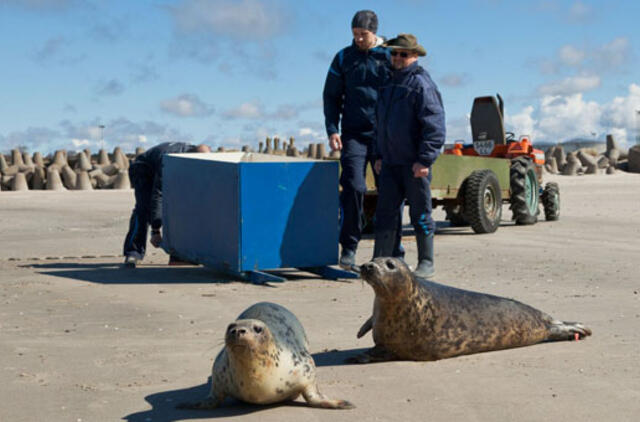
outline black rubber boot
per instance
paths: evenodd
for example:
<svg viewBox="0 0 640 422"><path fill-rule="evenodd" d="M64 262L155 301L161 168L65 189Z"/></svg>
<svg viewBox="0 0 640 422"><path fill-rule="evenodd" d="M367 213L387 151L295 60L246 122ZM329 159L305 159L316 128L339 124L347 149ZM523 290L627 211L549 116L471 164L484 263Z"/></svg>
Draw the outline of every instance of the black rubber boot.
<svg viewBox="0 0 640 422"><path fill-rule="evenodd" d="M413 274L420 278L428 279L435 274L434 259L434 237L433 233L428 234L428 235L416 233L416 240L418 252L418 264Z"/></svg>
<svg viewBox="0 0 640 422"><path fill-rule="evenodd" d="M396 240L396 231L394 230L388 231L376 232L375 236L375 240L373 258L382 257L391 257L394 251Z"/></svg>

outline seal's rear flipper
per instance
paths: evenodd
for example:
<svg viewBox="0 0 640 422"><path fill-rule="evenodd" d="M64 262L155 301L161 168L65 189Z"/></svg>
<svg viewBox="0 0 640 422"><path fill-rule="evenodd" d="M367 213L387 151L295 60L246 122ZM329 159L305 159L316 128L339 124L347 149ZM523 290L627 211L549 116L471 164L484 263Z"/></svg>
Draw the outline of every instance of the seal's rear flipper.
<svg viewBox="0 0 640 422"><path fill-rule="evenodd" d="M333 409L352 409L356 407L348 401L344 400L333 400L328 398L321 393L319 391L316 384L309 384L302 392L303 396L309 405L313 407Z"/></svg>
<svg viewBox="0 0 640 422"><path fill-rule="evenodd" d="M592 333L591 329L578 322L565 322L556 320L551 323L549 330L549 335L546 341L558 341L580 339L591 335Z"/></svg>
<svg viewBox="0 0 640 422"><path fill-rule="evenodd" d="M372 329L373 323L372 318L373 320L373 316L372 316L362 325L357 334L357 338L360 338L364 336L368 331Z"/></svg>

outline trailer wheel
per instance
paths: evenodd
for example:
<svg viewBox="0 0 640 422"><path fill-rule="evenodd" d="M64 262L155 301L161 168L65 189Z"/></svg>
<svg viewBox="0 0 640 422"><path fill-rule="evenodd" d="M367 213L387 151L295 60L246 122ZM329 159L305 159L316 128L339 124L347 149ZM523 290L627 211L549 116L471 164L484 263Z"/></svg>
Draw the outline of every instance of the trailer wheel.
<svg viewBox="0 0 640 422"><path fill-rule="evenodd" d="M559 187L557 183L553 182L548 182L545 187L541 197L545 215L545 219L548 221L555 221L559 219L560 213L560 200Z"/></svg>
<svg viewBox="0 0 640 422"><path fill-rule="evenodd" d="M483 170L476 170L467 178L464 195L465 200L464 204L465 218L476 233L492 233L496 231L499 226L502 213L502 201L500 187L497 177L493 171L487 169Z"/></svg>
<svg viewBox="0 0 640 422"><path fill-rule="evenodd" d="M540 188L535 169L534 164L531 159L523 156L514 158L511 162L510 175L510 188L511 192L510 203L510 207L516 224L523 225L536 224L539 211L539 192Z"/></svg>

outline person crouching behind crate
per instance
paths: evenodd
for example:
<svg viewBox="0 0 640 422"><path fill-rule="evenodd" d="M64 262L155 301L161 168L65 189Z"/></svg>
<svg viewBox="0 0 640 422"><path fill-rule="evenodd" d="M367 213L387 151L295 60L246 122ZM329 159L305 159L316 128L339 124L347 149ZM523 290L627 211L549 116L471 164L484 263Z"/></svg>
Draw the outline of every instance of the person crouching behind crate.
<svg viewBox="0 0 640 422"><path fill-rule="evenodd" d="M428 73L417 62L419 56L426 56L426 51L412 34L400 34L383 45L391 49L391 58L394 71L391 80L380 89L376 110L378 128L377 134L375 170L379 173L379 194L376 212L376 221L374 257L391 256L396 235L398 209L405 198L410 210L410 218L415 231L418 253L418 263L414 272L416 276L426 278L435 274L433 241L435 225L431 215L432 208L430 191L431 169L445 141L445 116L440 92Z"/></svg>
<svg viewBox="0 0 640 422"><path fill-rule="evenodd" d="M198 152L202 153L211 152L210 147L204 144L196 145L179 142L166 142L155 146L137 157L129 168L129 176L135 192L136 203L131 216L129 230L126 236L123 249L125 258L124 265L128 267L134 267L144 258L146 247L148 226L151 225L151 234L150 243L156 248L160 246L162 242L161 228L162 224L162 156L171 153L191 153Z"/></svg>

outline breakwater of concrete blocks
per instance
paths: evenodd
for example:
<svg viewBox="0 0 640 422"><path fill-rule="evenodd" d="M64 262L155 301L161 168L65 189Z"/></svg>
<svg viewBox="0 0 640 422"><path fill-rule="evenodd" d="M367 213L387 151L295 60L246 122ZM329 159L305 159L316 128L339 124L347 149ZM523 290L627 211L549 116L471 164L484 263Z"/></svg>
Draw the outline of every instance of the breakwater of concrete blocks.
<svg viewBox="0 0 640 422"><path fill-rule="evenodd" d="M57 191L71 190L124 189L132 188L128 173L129 164L145 149L139 148L132 154L125 154L119 146L110 153L103 149L94 154L88 149L81 151L69 153L64 149L44 157L39 151L31 154L15 149L7 156L0 154L0 191L50 190ZM339 159L339 151L328 153L325 143L312 143L300 151L297 147L294 136L285 141L276 136L266 138L265 142L259 142L257 152L267 154L318 159ZM218 152L238 151L236 149L227 149L223 146L217 148ZM240 149L245 152L255 151L248 144Z"/></svg>
<svg viewBox="0 0 640 422"><path fill-rule="evenodd" d="M612 135L607 135L606 140L606 150L602 153L592 148L582 148L566 153L560 144L549 148L545 153L545 170L552 174L558 174L572 176L579 175L602 174L614 174L619 170L640 173L640 145L633 146L627 150L620 148Z"/></svg>
<svg viewBox="0 0 640 422"><path fill-rule="evenodd" d="M0 153L0 190L6 191L47 190L59 191L66 190L127 189L131 188L128 171L131 160L144 150L138 149L135 154L125 155L120 147L116 147L110 155L102 148L97 154L93 154L88 149L68 154L66 150L58 150L54 154L44 157L38 152L31 154L14 149L8 157Z"/></svg>

